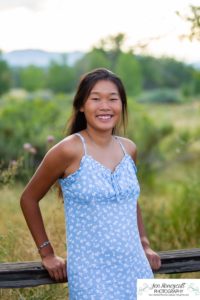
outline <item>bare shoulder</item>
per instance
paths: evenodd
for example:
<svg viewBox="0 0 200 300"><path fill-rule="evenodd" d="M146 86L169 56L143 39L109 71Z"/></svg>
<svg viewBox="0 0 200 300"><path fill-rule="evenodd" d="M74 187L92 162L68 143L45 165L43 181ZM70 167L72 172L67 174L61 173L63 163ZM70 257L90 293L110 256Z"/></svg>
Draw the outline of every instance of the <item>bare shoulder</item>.
<svg viewBox="0 0 200 300"><path fill-rule="evenodd" d="M73 134L65 138L51 148L46 155L49 158L47 159L62 160L62 164L64 165L63 161L64 162L66 162L71 161L79 156L82 150L82 146L80 142L80 138Z"/></svg>
<svg viewBox="0 0 200 300"><path fill-rule="evenodd" d="M28 183L22 195L22 197L34 199L38 201L44 196L49 189L63 174L65 170L80 154L81 148L81 144L76 135L72 135L65 138L50 149L47 153L34 174Z"/></svg>
<svg viewBox="0 0 200 300"><path fill-rule="evenodd" d="M137 155L137 147L135 143L131 140L127 138L123 137L119 137L120 140L128 154L132 157L134 161L136 161Z"/></svg>
<svg viewBox="0 0 200 300"><path fill-rule="evenodd" d="M55 180L56 179L60 177L64 173L65 169L79 157L81 152L81 144L78 137L75 135L70 135L62 140L51 148L46 154L40 165L40 166L39 170L43 171L43 176L47 177L47 173L49 175L48 176Z"/></svg>

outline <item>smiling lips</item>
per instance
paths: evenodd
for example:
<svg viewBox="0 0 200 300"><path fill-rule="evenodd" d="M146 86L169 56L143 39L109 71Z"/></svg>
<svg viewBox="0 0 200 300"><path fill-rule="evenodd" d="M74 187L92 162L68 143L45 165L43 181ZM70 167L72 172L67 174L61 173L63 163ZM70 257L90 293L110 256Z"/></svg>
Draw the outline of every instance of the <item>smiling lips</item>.
<svg viewBox="0 0 200 300"><path fill-rule="evenodd" d="M96 117L100 120L110 120L111 119L113 115L107 114L103 114L105 115L97 115Z"/></svg>

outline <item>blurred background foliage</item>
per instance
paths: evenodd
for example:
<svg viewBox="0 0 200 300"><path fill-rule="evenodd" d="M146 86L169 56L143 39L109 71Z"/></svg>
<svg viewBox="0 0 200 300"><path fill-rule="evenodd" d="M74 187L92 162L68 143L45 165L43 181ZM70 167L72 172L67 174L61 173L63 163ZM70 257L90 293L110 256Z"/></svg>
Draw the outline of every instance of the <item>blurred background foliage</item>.
<svg viewBox="0 0 200 300"><path fill-rule="evenodd" d="M62 55L59 61L52 61L47 68L32 65L21 68L11 67L1 58L0 63L0 155L2 162L2 166L8 166L10 162L24 156L28 157L27 151L31 160L32 172L49 148L48 136L53 136L55 142L60 140L64 135L64 127L70 115L73 95L81 75L86 72L99 66L108 68L117 73L122 79L126 88L129 102L129 127L126 134L135 140L139 148L140 161L142 161L143 177L149 181L150 176L145 176L145 170L154 169L155 164L159 165L169 156L165 154L167 145L165 141L176 135L182 134L174 125L177 121L177 113L181 108L186 107L183 111L183 123L187 120L187 108L197 103L197 110L200 97L200 70L195 67L168 57L157 58L146 55L136 55L133 49L123 50L126 37L123 33L102 39L94 48L78 60L72 66L68 65L66 55ZM32 153L23 146L26 142L34 146ZM193 134L185 125L185 137ZM167 120L168 111L172 112ZM163 109L162 119L159 115ZM174 151L173 146L168 152ZM132 129L134 124L136 130ZM184 143L188 143L187 138Z"/></svg>

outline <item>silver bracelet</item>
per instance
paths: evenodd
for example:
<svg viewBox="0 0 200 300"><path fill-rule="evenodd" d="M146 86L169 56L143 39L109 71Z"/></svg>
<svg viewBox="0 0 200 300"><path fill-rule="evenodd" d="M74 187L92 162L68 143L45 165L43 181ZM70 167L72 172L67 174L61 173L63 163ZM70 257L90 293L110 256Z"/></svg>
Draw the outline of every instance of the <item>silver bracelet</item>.
<svg viewBox="0 0 200 300"><path fill-rule="evenodd" d="M45 242L41 244L38 248L38 252L39 251L50 244L50 241L45 241Z"/></svg>

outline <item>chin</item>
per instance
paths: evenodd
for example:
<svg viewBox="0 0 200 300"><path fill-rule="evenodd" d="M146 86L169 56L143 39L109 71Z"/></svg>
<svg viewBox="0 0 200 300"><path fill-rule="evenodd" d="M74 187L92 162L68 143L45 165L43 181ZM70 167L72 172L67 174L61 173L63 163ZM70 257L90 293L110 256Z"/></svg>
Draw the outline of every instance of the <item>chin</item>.
<svg viewBox="0 0 200 300"><path fill-rule="evenodd" d="M97 127L96 125L95 129L104 132L102 131L108 132L108 131L112 132L114 127L115 127L115 125L113 126L99 126Z"/></svg>

